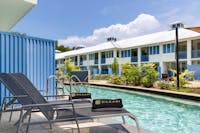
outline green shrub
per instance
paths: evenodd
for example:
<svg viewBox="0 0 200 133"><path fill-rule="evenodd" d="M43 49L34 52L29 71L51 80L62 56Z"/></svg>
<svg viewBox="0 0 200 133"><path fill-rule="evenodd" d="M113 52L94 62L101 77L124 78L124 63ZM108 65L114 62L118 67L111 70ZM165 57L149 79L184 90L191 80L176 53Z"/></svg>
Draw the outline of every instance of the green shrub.
<svg viewBox="0 0 200 133"><path fill-rule="evenodd" d="M124 76L118 75L112 75L110 78L109 82L114 84L123 85L121 84L126 84L126 78Z"/></svg>
<svg viewBox="0 0 200 133"><path fill-rule="evenodd" d="M161 89L170 89L172 87L170 83L167 81L159 81L157 84L157 86Z"/></svg>
<svg viewBox="0 0 200 133"><path fill-rule="evenodd" d="M141 72L141 77L142 75L141 80L141 82L143 86L148 87L148 88L153 86L153 84L158 78L158 71L157 73L156 68L154 64L150 63L142 65Z"/></svg>
<svg viewBox="0 0 200 133"><path fill-rule="evenodd" d="M123 76L127 79L125 79L127 84L136 85L140 85L140 78L141 80L140 73L140 68L136 65L132 65L128 63L126 63L122 65L122 76Z"/></svg>
<svg viewBox="0 0 200 133"><path fill-rule="evenodd" d="M91 79L95 80L109 80L111 75L107 74L97 74L96 76Z"/></svg>
<svg viewBox="0 0 200 133"><path fill-rule="evenodd" d="M186 70L180 74L179 75L179 83L180 87L184 87L184 84L185 86L188 82L187 78L188 79L193 79L194 72L192 71ZM177 77L172 78L174 79L174 86L177 86ZM171 70L175 73L178 73L174 70Z"/></svg>

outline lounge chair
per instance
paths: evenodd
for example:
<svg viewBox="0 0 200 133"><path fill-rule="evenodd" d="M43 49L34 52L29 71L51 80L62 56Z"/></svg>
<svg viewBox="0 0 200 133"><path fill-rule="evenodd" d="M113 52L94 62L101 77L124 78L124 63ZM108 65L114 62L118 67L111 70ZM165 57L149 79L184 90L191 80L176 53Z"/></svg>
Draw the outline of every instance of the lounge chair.
<svg viewBox="0 0 200 133"><path fill-rule="evenodd" d="M9 74L14 78L23 86L24 86L24 88L27 92L32 91L34 91L34 93L38 93L40 92L34 90L38 90L37 89L29 79L24 75L20 73L11 73L13 74ZM78 105L79 103L82 104L87 104L91 103L91 94L90 97L83 98L85 97L83 96L78 99L76 96L74 100L72 96L71 93L67 95L63 94L63 95L44 96L47 98L51 97L56 98L62 98L64 95L64 97L68 97L69 99L67 100L70 100L75 101ZM73 92L72 94L74 94ZM77 94L79 94L78 92ZM80 94L81 96L81 93Z"/></svg>
<svg viewBox="0 0 200 133"><path fill-rule="evenodd" d="M20 118L18 122L17 123L18 126L17 131L18 133L21 132L21 129L23 125L27 125L26 131L27 133L29 129L29 125L34 124L49 123L51 128L51 124L57 122L75 121L77 125L78 131L80 133L79 124L79 120L87 119L91 119L107 117L126 116L128 116L136 122L137 131L139 132L139 125L136 117L124 109L119 110L107 111L92 111L91 107L81 108L76 108L75 110L73 102L66 102L68 101L62 102L52 103L48 103L44 97L35 89L36 90L27 91L27 96L22 99L18 100L20 98L16 97L18 101L23 103L21 109ZM31 122L31 114L35 112L33 110L37 108L44 115L47 120L48 121ZM18 76L17 80L16 78L12 76L13 79L16 80L15 83L18 83L18 87L26 88L24 90L28 89L25 87L30 87L24 83L22 84L17 81L22 80L23 80L23 74L17 74ZM24 101L27 97L31 100L32 104L26 103ZM24 120L28 115L28 122L24 124ZM71 108L68 108L70 104ZM65 108L61 108L63 105ZM53 115L56 113L58 115ZM59 106L60 108L56 108ZM68 104L67 109L66 107ZM13 82L9 83L12 84L12 83Z"/></svg>
<svg viewBox="0 0 200 133"><path fill-rule="evenodd" d="M28 91L30 90L34 90L33 91L36 89L30 81L26 78L28 83L26 83L30 85L29 86L28 90L26 92L25 90L16 80L16 79L12 77L15 75L5 73L1 73L0 76L0 82L4 84L7 89L11 92L13 96L5 96L3 99L1 108L0 113L0 121L3 112L11 112L9 118L9 122L11 121L12 117L13 111L18 111L20 105L24 105L31 104L33 103L32 99L29 98L27 92ZM63 95L55 96L51 95L53 96L45 96L45 98L49 97L53 98L58 97L69 97L69 95ZM14 108L14 104L18 104L18 107L16 108ZM38 93L39 96L40 92L39 91L35 91L35 93ZM56 101L50 101L49 102L53 103ZM19 75L21 75L25 77L25 75L21 74ZM10 100L9 101L9 102L6 101ZM25 81L24 79L23 81Z"/></svg>

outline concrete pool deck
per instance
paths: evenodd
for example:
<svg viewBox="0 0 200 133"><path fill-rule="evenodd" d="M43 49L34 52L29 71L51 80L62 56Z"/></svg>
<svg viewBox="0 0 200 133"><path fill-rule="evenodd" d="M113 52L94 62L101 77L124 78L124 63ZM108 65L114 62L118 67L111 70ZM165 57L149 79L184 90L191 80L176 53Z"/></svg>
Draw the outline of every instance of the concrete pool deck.
<svg viewBox="0 0 200 133"><path fill-rule="evenodd" d="M108 83L108 81L104 80L90 80L89 83L91 85L102 86L107 87L122 88L124 89L137 91L150 93L162 95L167 96L178 98L187 99L189 100L200 101L200 95L198 94L191 93L177 92L168 90L164 90L152 88L146 88L139 86L133 86L123 85L119 85Z"/></svg>
<svg viewBox="0 0 200 133"><path fill-rule="evenodd" d="M128 133L128 132L132 133L136 133L136 128L133 126L126 124L118 124L120 123L109 118L104 118L106 119L100 119L92 121L93 122L89 121L82 123L80 122L79 126L80 126L81 133ZM77 129L76 124L75 124L71 122L61 122L63 123L59 123L53 124L53 129L50 129L48 124L46 124L34 125L30 126L29 133L73 133L77 133ZM13 118L11 122L8 122L9 116L9 114L7 113L3 113L1 122L0 123L0 133L14 133L16 132L16 128L14 125L14 123L18 120L19 116L19 112L15 112L13 115ZM30 121L36 121L44 119L44 118L40 113L36 113L32 116L32 120ZM142 129L140 127L140 133L153 133L153 132L148 130ZM125 127L129 130L124 130L124 128ZM22 128L25 130L26 128L27 127ZM108 126L107 124L112 124Z"/></svg>

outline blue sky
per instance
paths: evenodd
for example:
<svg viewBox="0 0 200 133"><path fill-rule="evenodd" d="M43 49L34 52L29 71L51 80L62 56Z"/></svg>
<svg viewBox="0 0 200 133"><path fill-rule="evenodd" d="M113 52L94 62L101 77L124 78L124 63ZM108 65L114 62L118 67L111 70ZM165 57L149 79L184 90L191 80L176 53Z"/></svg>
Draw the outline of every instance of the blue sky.
<svg viewBox="0 0 200 133"><path fill-rule="evenodd" d="M173 21L180 20L185 22L187 26L200 26L200 15L199 11L200 5L200 0L39 0L38 5L17 24L12 30L21 32L26 33L29 35L52 39L59 39L61 43L68 46L79 45L79 44L88 46L105 41L105 38L111 35L121 39L127 38L150 33L166 29L168 29L168 24Z"/></svg>

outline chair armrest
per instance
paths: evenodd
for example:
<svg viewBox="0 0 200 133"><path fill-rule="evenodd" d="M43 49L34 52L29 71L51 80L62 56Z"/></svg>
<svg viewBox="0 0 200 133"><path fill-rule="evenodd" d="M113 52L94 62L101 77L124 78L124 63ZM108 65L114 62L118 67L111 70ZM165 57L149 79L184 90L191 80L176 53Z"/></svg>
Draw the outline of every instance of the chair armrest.
<svg viewBox="0 0 200 133"><path fill-rule="evenodd" d="M70 95L50 95L46 96L42 96L46 98L51 97L59 97L68 96Z"/></svg>
<svg viewBox="0 0 200 133"><path fill-rule="evenodd" d="M28 95L19 95L15 96L6 96L3 98L19 98L28 97Z"/></svg>
<svg viewBox="0 0 200 133"><path fill-rule="evenodd" d="M22 107L23 109L28 108L40 107L51 106L65 105L71 105L69 104L73 105L73 102L57 102L55 103L47 103L39 104L35 104L23 105Z"/></svg>

